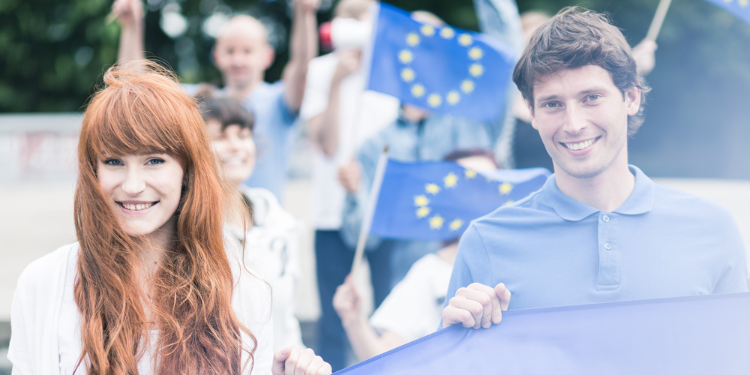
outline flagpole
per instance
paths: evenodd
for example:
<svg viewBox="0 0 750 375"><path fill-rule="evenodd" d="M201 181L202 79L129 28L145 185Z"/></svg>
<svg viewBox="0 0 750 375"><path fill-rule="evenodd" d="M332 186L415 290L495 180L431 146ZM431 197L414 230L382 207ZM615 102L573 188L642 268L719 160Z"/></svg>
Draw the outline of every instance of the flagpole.
<svg viewBox="0 0 750 375"><path fill-rule="evenodd" d="M666 15L671 3L671 0L661 0L658 6L654 17L648 31L647 35L645 39L649 39L655 41L659 33Z"/></svg>
<svg viewBox="0 0 750 375"><path fill-rule="evenodd" d="M378 200L380 190L382 183L388 160L387 151L388 153L388 146L386 146L380 156L378 162L375 173L374 179L365 210L354 258L350 274L354 277L361 263L367 238L368 237Z"/></svg>

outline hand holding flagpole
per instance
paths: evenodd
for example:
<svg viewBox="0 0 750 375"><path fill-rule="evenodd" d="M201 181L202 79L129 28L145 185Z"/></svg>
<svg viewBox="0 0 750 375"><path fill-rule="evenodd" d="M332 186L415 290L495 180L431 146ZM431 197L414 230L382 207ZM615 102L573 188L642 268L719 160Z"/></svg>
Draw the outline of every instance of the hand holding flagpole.
<svg viewBox="0 0 750 375"><path fill-rule="evenodd" d="M654 17L648 31L646 38L650 40L655 41L659 33L664 20L671 3L671 0L661 0L658 6Z"/></svg>
<svg viewBox="0 0 750 375"><path fill-rule="evenodd" d="M388 146L386 146L380 156L377 165L373 182L365 209L364 216L356 248L355 255L350 274L355 275L361 263L367 238L369 234L373 218L377 204L380 190L385 172L388 159L387 154Z"/></svg>

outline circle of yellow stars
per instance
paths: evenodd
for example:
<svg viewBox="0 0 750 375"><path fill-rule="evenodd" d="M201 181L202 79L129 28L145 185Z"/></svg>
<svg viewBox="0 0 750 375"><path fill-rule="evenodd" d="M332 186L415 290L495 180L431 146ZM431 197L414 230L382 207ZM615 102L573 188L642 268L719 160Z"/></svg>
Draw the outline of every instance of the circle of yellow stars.
<svg viewBox="0 0 750 375"><path fill-rule="evenodd" d="M425 194L418 195L414 197L415 212L418 219L423 219L428 217L433 212L429 205L431 203L430 196L435 196L443 189L448 189L455 188L461 178L456 174L450 171L443 179L442 187L436 183L429 183L425 185ZM427 219L431 230L441 230L446 220L440 215L436 213ZM514 185L508 182L503 182L498 187L498 193L501 195L508 195L513 189ZM459 217L447 224L451 231L456 231L462 228L465 223ZM478 176L478 172L467 169L464 172L464 179L470 180ZM507 200L503 205L509 205L515 202L511 200ZM489 177L487 181L493 181Z"/></svg>
<svg viewBox="0 0 750 375"><path fill-rule="evenodd" d="M417 75L413 68L409 66L414 61L414 53L408 48L402 49L398 55L399 61L405 65L400 72L401 79L411 86L411 95L418 99L426 96L427 104L433 108L439 107L445 102L452 106L460 102L462 95L467 95L474 91L475 85L473 80L484 74L484 68L480 61L485 52L478 46L472 46L475 42L469 33L462 33L457 36L455 30L448 26L438 27L426 24L422 24L418 31L410 32L406 37L406 42L409 47L417 47L420 43L422 38L430 38L436 35L445 39L456 39L459 45L467 48L469 58L473 61L468 68L468 77L462 81L457 89L450 90L444 97L438 93L427 93L425 86L417 81Z"/></svg>

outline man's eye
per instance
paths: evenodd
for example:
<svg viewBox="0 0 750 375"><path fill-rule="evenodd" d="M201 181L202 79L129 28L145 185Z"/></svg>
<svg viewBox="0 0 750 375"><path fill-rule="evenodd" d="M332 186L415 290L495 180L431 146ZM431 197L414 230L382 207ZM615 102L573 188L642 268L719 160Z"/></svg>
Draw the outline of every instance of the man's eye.
<svg viewBox="0 0 750 375"><path fill-rule="evenodd" d="M147 165L156 165L161 164L165 162L163 159L159 158L152 158L154 159L150 159L147 161Z"/></svg>
<svg viewBox="0 0 750 375"><path fill-rule="evenodd" d="M600 97L600 95L595 94L593 95L589 95L588 98L589 101L594 101L599 99Z"/></svg>
<svg viewBox="0 0 750 375"><path fill-rule="evenodd" d="M559 103L553 102L547 102L542 105L542 107L552 108L559 107Z"/></svg>
<svg viewBox="0 0 750 375"><path fill-rule="evenodd" d="M113 166L122 165L123 165L122 161L118 159L110 158L103 161L104 164Z"/></svg>

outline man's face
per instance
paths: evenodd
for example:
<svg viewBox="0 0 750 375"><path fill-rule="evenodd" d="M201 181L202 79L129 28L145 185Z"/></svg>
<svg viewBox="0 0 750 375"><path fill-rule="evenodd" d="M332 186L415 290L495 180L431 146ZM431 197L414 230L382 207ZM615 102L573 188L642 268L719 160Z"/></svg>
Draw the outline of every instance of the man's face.
<svg viewBox="0 0 750 375"><path fill-rule="evenodd" d="M543 76L534 85L534 105L532 113L532 126L539 131L543 142L555 165L555 174L565 173L576 178L588 178L596 176L607 170L616 161L627 164L627 129L628 115L636 115L640 106L640 89L634 87L622 93L615 85L609 73L598 65L589 65L574 69L567 69Z"/></svg>
<svg viewBox="0 0 750 375"><path fill-rule="evenodd" d="M274 58L273 50L267 43L264 32L255 25L232 25L218 38L214 53L214 60L217 67L222 73L226 86L244 87L253 84L257 79L262 79L264 71L269 67Z"/></svg>

